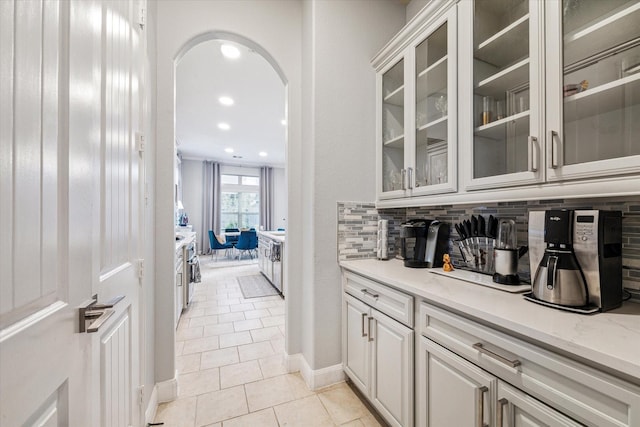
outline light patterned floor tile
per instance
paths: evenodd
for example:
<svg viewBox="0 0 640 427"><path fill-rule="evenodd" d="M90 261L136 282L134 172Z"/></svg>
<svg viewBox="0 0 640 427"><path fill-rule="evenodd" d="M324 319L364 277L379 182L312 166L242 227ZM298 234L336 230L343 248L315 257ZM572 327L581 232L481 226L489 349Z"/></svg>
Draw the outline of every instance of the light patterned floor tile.
<svg viewBox="0 0 640 427"><path fill-rule="evenodd" d="M240 361L245 361L258 359L263 358L274 355L275 353L271 344L268 340L264 342L254 343L238 346L238 350Z"/></svg>
<svg viewBox="0 0 640 427"><path fill-rule="evenodd" d="M268 408L257 412L252 413L228 420L224 421L222 427L278 427L278 423L276 419L275 414L272 408Z"/></svg>
<svg viewBox="0 0 640 427"><path fill-rule="evenodd" d="M251 320L246 320L234 321L233 325L236 332L247 331L253 329L261 328L263 327L262 323L260 319L249 319Z"/></svg>
<svg viewBox="0 0 640 427"><path fill-rule="evenodd" d="M254 310L244 311L245 318L248 319L256 319L262 317L271 316L271 314L268 309L258 309Z"/></svg>
<svg viewBox="0 0 640 427"><path fill-rule="evenodd" d="M214 350L219 348L219 342L217 336L210 336L212 337L207 337L188 340L184 342L184 346L181 354L184 355L196 353L200 353L206 351Z"/></svg>
<svg viewBox="0 0 640 427"><path fill-rule="evenodd" d="M238 321L245 320L244 313L242 312L237 312L233 313L219 314L219 323L228 323Z"/></svg>
<svg viewBox="0 0 640 427"><path fill-rule="evenodd" d="M233 323L218 323L220 324L208 325L203 327L203 336L207 337L208 336L217 336L231 333L235 332L234 328Z"/></svg>
<svg viewBox="0 0 640 427"><path fill-rule="evenodd" d="M327 391L319 392L318 396L329 413L333 421L338 425L361 418L369 413L367 409L346 383L342 383Z"/></svg>
<svg viewBox="0 0 640 427"><path fill-rule="evenodd" d="M216 315L207 315L209 316L204 316L193 318L190 319L189 327L205 326L215 324L219 323L218 322L218 316Z"/></svg>
<svg viewBox="0 0 640 427"><path fill-rule="evenodd" d="M163 422L165 426L184 427L193 427L195 421L196 411L196 403L197 401L195 397L191 397L187 398L179 399L169 402L159 404L156 413L154 420L154 422Z"/></svg>
<svg viewBox="0 0 640 427"><path fill-rule="evenodd" d="M201 338L203 333L203 327L197 327L193 328L184 328L176 330L176 341L184 341L190 339L197 338Z"/></svg>
<svg viewBox="0 0 640 427"><path fill-rule="evenodd" d="M232 387L238 385L245 384L263 379L259 364L256 360L224 366L220 368L220 383L221 389Z"/></svg>
<svg viewBox="0 0 640 427"><path fill-rule="evenodd" d="M238 312L243 311L241 312L247 311L254 310L254 307L252 303L240 303L242 304L230 305L230 308L231 312Z"/></svg>
<svg viewBox="0 0 640 427"><path fill-rule="evenodd" d="M240 362L236 346L227 348L211 351L203 352L201 356L201 364L200 369L206 369L228 365Z"/></svg>
<svg viewBox="0 0 640 427"><path fill-rule="evenodd" d="M286 374L287 372L284 362L284 355L281 353L277 353L271 356L264 358L260 358L258 361L260 365L262 372L264 378L268 378L280 375Z"/></svg>
<svg viewBox="0 0 640 427"><path fill-rule="evenodd" d="M248 413L248 409L243 385L231 388L204 394L197 397L196 427L205 426L209 424L240 416Z"/></svg>
<svg viewBox="0 0 640 427"><path fill-rule="evenodd" d="M251 412L270 407L294 400L294 394L291 385L284 374L281 376L275 377L251 383L245 385L245 389L250 413Z"/></svg>
<svg viewBox="0 0 640 427"><path fill-rule="evenodd" d="M279 316L264 317L260 319L264 327L277 326L286 324L285 323L285 319L284 315L277 315Z"/></svg>
<svg viewBox="0 0 640 427"><path fill-rule="evenodd" d="M185 373L192 372L196 371L200 369L200 360L201 354L196 352L196 354L176 356L176 368L179 373Z"/></svg>
<svg viewBox="0 0 640 427"><path fill-rule="evenodd" d="M273 326L273 327L254 329L250 331L253 341L256 342L265 341L273 339L284 339L284 335L282 334L280 330L277 326Z"/></svg>
<svg viewBox="0 0 640 427"><path fill-rule="evenodd" d="M179 389L179 397L190 396L195 396L206 393L216 391L220 389L219 370L217 367L212 369L202 370L190 373L182 374L178 377Z"/></svg>
<svg viewBox="0 0 640 427"><path fill-rule="evenodd" d="M251 335L249 331L245 331L241 332L238 332L230 334L227 334L219 336L219 342L220 348L223 348L233 346L241 345L251 343L252 341Z"/></svg>
<svg viewBox="0 0 640 427"><path fill-rule="evenodd" d="M330 418L328 413L317 396L313 395L302 399L296 400L276 406L274 408L278 421L281 426L331 427L335 425Z"/></svg>

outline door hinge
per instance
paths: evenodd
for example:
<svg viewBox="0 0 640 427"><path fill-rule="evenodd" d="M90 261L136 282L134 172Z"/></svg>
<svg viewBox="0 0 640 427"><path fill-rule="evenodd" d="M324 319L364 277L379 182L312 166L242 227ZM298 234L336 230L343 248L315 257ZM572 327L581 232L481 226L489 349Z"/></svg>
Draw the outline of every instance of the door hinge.
<svg viewBox="0 0 640 427"><path fill-rule="evenodd" d="M142 282L144 278L144 259L139 259L138 261L139 271L138 273L139 281Z"/></svg>
<svg viewBox="0 0 640 427"><path fill-rule="evenodd" d="M144 5L144 3L143 2L140 6L138 16L138 24L141 30L144 30L144 28L146 24L146 9Z"/></svg>
<svg viewBox="0 0 640 427"><path fill-rule="evenodd" d="M139 402L138 402L141 407L144 405L144 385L140 385L138 389L139 397Z"/></svg>
<svg viewBox="0 0 640 427"><path fill-rule="evenodd" d="M145 137L144 133L138 132L136 132L136 147L137 151L141 154L144 153L145 149Z"/></svg>

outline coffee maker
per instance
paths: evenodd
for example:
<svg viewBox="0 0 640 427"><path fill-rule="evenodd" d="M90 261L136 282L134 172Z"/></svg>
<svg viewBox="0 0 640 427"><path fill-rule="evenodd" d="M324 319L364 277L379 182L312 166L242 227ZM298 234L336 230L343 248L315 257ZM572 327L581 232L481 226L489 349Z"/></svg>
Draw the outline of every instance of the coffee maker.
<svg viewBox="0 0 640 427"><path fill-rule="evenodd" d="M529 212L529 243L532 292L524 297L530 300L542 304L582 313L590 313L609 310L618 307L622 304L622 244L621 225L622 215L620 211L584 210L550 210Z"/></svg>
<svg viewBox="0 0 640 427"><path fill-rule="evenodd" d="M422 219L413 219L401 224L400 229L400 258L404 260L405 267L418 268L442 267L443 263L443 254L448 253L449 225L436 220Z"/></svg>

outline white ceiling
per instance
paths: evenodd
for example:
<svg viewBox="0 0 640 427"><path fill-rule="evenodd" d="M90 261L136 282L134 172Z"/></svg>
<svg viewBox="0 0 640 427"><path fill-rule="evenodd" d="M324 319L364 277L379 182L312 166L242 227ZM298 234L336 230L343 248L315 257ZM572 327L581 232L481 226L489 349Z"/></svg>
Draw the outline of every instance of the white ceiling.
<svg viewBox="0 0 640 427"><path fill-rule="evenodd" d="M178 64L176 72L176 127L177 149L183 158L217 160L227 164L259 166L264 165L285 167L285 142L286 126L281 123L285 118L285 90L283 82L270 64L258 53L242 45L224 41L214 40L199 44L186 53ZM221 54L220 47L223 43L232 44L239 48L241 55L236 59L227 59ZM234 105L224 107L218 100L221 96L232 97ZM218 129L219 122L229 123L230 130ZM267 152L267 157L259 157L261 151ZM225 148L233 148L233 153L226 153Z"/></svg>

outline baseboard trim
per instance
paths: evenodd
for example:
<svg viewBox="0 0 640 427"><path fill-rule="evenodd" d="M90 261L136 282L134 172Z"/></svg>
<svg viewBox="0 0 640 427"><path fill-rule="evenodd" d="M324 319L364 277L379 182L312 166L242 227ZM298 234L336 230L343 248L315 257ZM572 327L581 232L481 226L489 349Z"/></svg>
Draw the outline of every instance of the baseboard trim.
<svg viewBox="0 0 640 427"><path fill-rule="evenodd" d="M311 369L311 368L302 354L298 353L293 355L285 354L285 365L288 372L300 372L308 387L314 391L324 387L344 381L346 377L344 373L342 364L338 364L324 368L316 370Z"/></svg>
<svg viewBox="0 0 640 427"><path fill-rule="evenodd" d="M157 402L162 403L172 401L176 399L178 395L178 383L177 379L178 375L177 370L173 378L156 384L157 392Z"/></svg>
<svg viewBox="0 0 640 427"><path fill-rule="evenodd" d="M144 420L144 426L152 422L155 418L156 413L158 405L158 387L159 386L155 385L152 390L150 398L145 411Z"/></svg>

